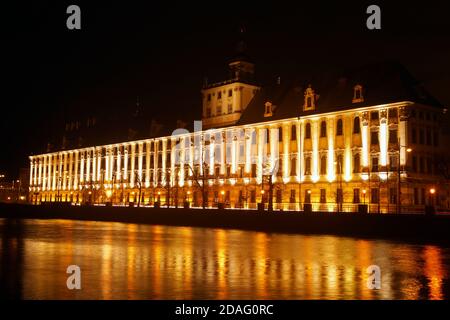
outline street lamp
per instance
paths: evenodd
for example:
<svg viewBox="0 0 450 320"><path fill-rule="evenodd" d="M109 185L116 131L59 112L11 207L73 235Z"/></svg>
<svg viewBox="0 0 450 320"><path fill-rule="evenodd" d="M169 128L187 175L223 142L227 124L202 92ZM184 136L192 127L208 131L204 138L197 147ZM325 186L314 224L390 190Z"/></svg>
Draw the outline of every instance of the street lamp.
<svg viewBox="0 0 450 320"><path fill-rule="evenodd" d="M398 147L399 145L398 154L397 174L397 184L398 182L397 189L397 214L400 214L401 210L401 170L400 168L401 164L400 160L401 154L401 148L406 148L406 152L408 153L412 152L412 149L411 148L406 146L402 146L400 143L400 139L398 139Z"/></svg>

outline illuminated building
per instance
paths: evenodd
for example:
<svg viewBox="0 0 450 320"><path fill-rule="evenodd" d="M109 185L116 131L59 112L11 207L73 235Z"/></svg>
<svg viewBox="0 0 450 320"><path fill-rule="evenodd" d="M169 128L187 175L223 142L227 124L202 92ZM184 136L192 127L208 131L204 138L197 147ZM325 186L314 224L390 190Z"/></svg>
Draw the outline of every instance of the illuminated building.
<svg viewBox="0 0 450 320"><path fill-rule="evenodd" d="M396 212L399 192L403 211L423 211L423 206L432 202L442 208L448 208L448 192L445 180L438 168L439 162L447 153L445 142L447 138L442 126L447 111L416 83L406 70L394 63L383 63L352 70L341 76L330 76L323 80L285 81L278 80L274 85L262 88L253 81L254 65L246 56L239 56L229 63L231 77L227 81L205 85L202 91L202 126L197 123L195 131L178 130L170 136L42 154L30 157L30 187L33 203L56 201L76 203L99 203L152 205L159 200L161 207L168 204L182 206L186 200L193 206L201 206L204 194L209 208L221 203L230 208L255 208L258 202L267 202L272 187L274 209L297 210L310 202L314 211L357 211L359 204L369 204L370 212ZM429 188L436 188L431 198ZM267 178L270 174L272 184L271 188Z"/></svg>

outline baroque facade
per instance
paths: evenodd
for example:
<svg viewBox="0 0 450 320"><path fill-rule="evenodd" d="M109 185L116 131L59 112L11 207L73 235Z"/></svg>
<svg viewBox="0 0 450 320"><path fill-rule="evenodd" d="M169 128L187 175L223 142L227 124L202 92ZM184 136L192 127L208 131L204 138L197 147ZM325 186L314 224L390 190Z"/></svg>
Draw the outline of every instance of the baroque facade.
<svg viewBox="0 0 450 320"><path fill-rule="evenodd" d="M187 203L194 207L215 207L221 204L230 208L256 208L258 203L268 204L271 198L274 209L303 210L306 204L315 211L357 211L360 204L367 204L369 212L423 211L425 205L433 205L445 210L449 207L449 193L445 179L439 170L439 162L447 153L442 125L446 110L416 83L403 67L389 63L356 69L339 76L322 81L307 80L282 83L280 78L273 86L260 87L253 81L254 65L247 57L238 57L230 62L231 77L227 81L205 85L202 91L203 104L202 121L197 123L194 132L179 129L169 136L49 153L30 157L30 200L35 204L46 202L65 202L76 204L162 206L182 206Z"/></svg>

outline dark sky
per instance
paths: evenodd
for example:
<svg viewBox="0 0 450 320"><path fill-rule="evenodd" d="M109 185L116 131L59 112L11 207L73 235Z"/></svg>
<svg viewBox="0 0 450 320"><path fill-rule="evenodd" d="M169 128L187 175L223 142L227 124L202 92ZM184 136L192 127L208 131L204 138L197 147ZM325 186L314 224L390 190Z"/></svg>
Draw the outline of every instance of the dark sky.
<svg viewBox="0 0 450 320"><path fill-rule="evenodd" d="M181 3L146 1L146 4L129 1L117 3L90 1L30 1L2 9L2 19L6 24L6 37L3 41L2 50L6 55L3 61L4 74L1 132L4 139L0 159L0 172L13 176L17 175L19 167L28 166L27 155L44 151L47 142L59 136L66 119L79 117L92 112L109 116L133 111L137 95L149 118L192 120L200 115L200 90L204 78L217 79L227 75L227 59L232 55L238 39L240 26L244 26L248 52L256 64L258 81L264 85L278 77L340 69L377 61L398 60L439 100L446 106L450 106L450 25L448 1L430 1L413 3L409 1L391 1L387 3L376 1L298 1L266 3L241 1L219 2L210 1L196 6L192 0ZM382 14L382 30L371 31L366 28L366 7L371 4L379 4ZM81 7L82 30L66 29L66 7L74 3ZM104 130L105 137L115 131L112 127Z"/></svg>

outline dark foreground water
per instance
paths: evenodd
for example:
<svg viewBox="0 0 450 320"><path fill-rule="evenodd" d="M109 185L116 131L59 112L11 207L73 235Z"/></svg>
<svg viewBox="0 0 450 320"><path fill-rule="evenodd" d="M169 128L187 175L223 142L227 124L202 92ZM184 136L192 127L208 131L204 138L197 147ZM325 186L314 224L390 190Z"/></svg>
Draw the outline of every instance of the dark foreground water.
<svg viewBox="0 0 450 320"><path fill-rule="evenodd" d="M379 240L368 240L331 236L290 235L230 230L140 225L133 224L55 220L10 220L0 219L0 274L1 296L5 297L31 299L448 299L450 295L449 281L450 259L450 248L431 245L418 245ZM68 275L65 271L69 265L78 265L81 269L81 290L68 290L66 283ZM369 274L365 271L369 265L378 265L381 269L381 290L371 290L366 286Z"/></svg>

